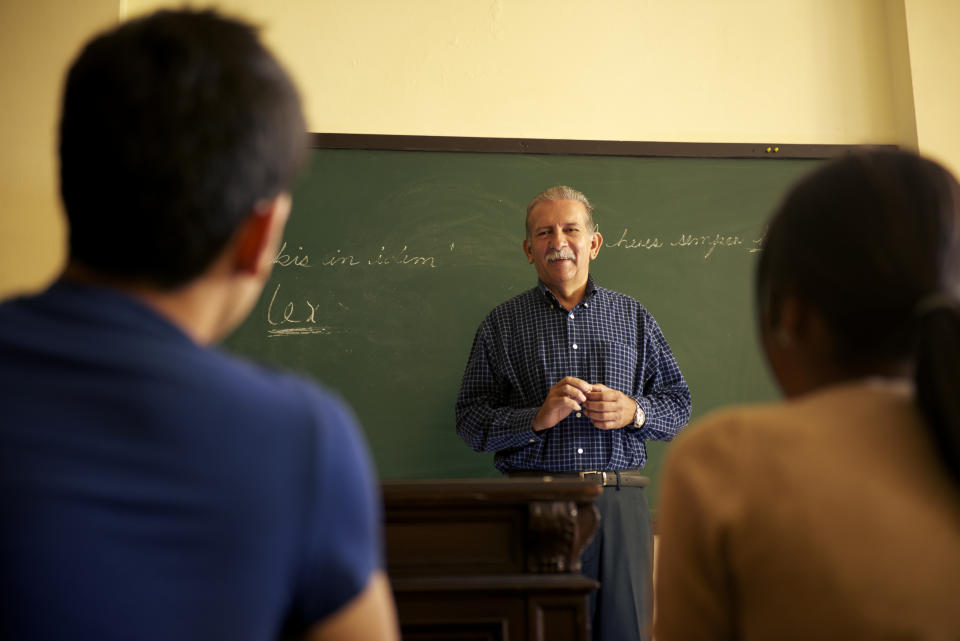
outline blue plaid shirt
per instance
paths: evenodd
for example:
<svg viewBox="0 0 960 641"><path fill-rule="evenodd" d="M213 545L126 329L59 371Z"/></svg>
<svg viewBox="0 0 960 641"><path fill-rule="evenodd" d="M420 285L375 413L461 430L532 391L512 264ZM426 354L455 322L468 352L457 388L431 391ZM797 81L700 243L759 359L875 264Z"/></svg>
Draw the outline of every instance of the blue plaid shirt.
<svg viewBox="0 0 960 641"><path fill-rule="evenodd" d="M497 306L478 328L465 370L456 407L457 434L477 452L495 452L495 465L500 471L525 470L570 471L639 469L646 463L645 439L670 441L688 421L691 408L690 393L667 342L652 315L633 298L598 286L589 276L585 298L571 311L566 311L543 283ZM551 387L566 375L614 388L638 400L647 417L642 428L596 429L585 414L574 412L552 428L537 433L532 430L533 419Z"/></svg>

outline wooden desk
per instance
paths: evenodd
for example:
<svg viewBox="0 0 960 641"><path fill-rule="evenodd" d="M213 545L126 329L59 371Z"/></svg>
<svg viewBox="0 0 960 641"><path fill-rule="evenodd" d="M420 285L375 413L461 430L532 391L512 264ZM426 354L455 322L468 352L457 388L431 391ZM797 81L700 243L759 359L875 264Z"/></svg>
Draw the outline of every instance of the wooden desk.
<svg viewBox="0 0 960 641"><path fill-rule="evenodd" d="M387 562L405 641L472 640L590 641L587 596L598 584L580 574L580 555L596 531L600 516L593 502L602 490L596 483L561 478L548 482L537 479L457 479L453 480L383 481Z"/></svg>

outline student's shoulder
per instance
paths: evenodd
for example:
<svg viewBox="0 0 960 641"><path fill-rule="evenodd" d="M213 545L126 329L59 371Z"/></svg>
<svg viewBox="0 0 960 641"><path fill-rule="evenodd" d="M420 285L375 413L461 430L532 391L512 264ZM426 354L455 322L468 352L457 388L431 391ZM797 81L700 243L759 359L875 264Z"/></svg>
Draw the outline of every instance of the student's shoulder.
<svg viewBox="0 0 960 641"><path fill-rule="evenodd" d="M841 433L855 437L862 431L861 426L876 422L863 418L882 400L865 394L864 386L855 384L833 386L795 398L777 401L725 407L712 411L683 430L672 446L672 453L678 457L704 460L734 459L742 466L748 466L751 461L761 460L768 462L806 456L813 456L838 438Z"/></svg>
<svg viewBox="0 0 960 641"><path fill-rule="evenodd" d="M252 362L241 357L218 350L208 350L210 366L206 373L217 377L220 381L204 387L223 398L232 398L235 405L234 413L258 417L267 414L273 417L271 424L325 428L335 423L354 424L355 420L351 411L341 397L318 382L281 369Z"/></svg>
<svg viewBox="0 0 960 641"><path fill-rule="evenodd" d="M265 365L234 354L216 350L217 355L223 360L223 367L231 373L235 384L259 389L263 393L287 397L292 400L313 400L327 402L335 398L322 384L306 377L277 366Z"/></svg>
<svg viewBox="0 0 960 641"><path fill-rule="evenodd" d="M770 442L778 439L793 421L791 408L782 403L767 403L724 407L713 411L691 424L679 434L671 446L671 458L694 460L710 465L743 459L751 450L762 448Z"/></svg>
<svg viewBox="0 0 960 641"><path fill-rule="evenodd" d="M694 423L684 434L692 440L707 442L737 437L752 441L779 442L786 444L796 444L805 440L835 437L839 429L849 433L858 431L861 425L875 426L884 415L910 413L914 411L912 384L899 379L888 381L871 380L847 382L824 387L797 397L778 401L732 406L716 409Z"/></svg>

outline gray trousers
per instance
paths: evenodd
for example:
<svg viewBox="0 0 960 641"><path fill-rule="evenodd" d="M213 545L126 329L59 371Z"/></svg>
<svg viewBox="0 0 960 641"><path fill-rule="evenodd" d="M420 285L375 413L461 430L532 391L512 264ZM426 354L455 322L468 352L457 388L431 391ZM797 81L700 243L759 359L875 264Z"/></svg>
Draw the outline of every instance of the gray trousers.
<svg viewBox="0 0 960 641"><path fill-rule="evenodd" d="M652 632L653 600L652 574L653 542L649 509L642 487L606 487L596 503L601 515L600 523L594 538L582 555L582 574L601 582L601 587L591 593L589 602L593 641L650 641Z"/></svg>

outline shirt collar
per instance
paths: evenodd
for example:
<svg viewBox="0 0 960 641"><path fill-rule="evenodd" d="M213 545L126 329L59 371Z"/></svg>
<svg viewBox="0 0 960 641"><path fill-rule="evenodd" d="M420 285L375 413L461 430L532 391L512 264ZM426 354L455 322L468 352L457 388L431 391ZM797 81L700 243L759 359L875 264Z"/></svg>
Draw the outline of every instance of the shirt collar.
<svg viewBox="0 0 960 641"><path fill-rule="evenodd" d="M584 296L580 303L581 304L592 299L599 289L596 285L592 275L588 274ZM538 279L538 283L537 287L540 291L548 303L552 305L557 305L559 304L556 298L547 285L543 281Z"/></svg>
<svg viewBox="0 0 960 641"><path fill-rule="evenodd" d="M97 284L80 283L63 277L53 282L47 291L53 299L75 313L82 313L85 317L94 318L94 322L102 322L114 325L134 325L170 335L176 335L193 343L196 343L183 329L135 296L121 289Z"/></svg>

